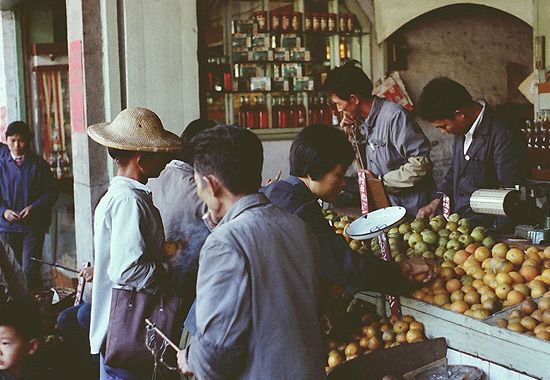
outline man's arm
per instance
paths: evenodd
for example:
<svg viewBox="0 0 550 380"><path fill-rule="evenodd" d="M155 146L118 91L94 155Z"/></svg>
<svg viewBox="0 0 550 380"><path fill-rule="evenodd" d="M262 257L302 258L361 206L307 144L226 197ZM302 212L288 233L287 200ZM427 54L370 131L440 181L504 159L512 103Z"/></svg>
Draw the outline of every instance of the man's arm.
<svg viewBox="0 0 550 380"><path fill-rule="evenodd" d="M52 206L58 198L59 194L56 181L49 167L46 162L39 158L37 163L38 167L38 172L40 177L38 183L40 187L41 191L41 195L29 205L32 209L36 209L42 207L46 207L48 208Z"/></svg>
<svg viewBox="0 0 550 380"><path fill-rule="evenodd" d="M390 191L398 191L402 189L412 187L432 171L432 163L429 156L430 152L430 146L429 142L414 119L404 111L395 114L390 123L390 135L391 143L403 157L408 160L398 168L383 175L382 179Z"/></svg>
<svg viewBox="0 0 550 380"><path fill-rule="evenodd" d="M527 174L527 151L523 136L520 136L519 133L514 134L512 131L502 128L495 142L494 153L494 162L497 179L501 187L512 187L517 184L524 184Z"/></svg>
<svg viewBox="0 0 550 380"><path fill-rule="evenodd" d="M188 351L188 366L198 379L221 379L234 378L242 371L247 359L247 337L251 322L251 296L250 281L247 262L243 254L218 240L212 239L206 242L201 251L197 287L196 309L197 331L191 342Z"/></svg>

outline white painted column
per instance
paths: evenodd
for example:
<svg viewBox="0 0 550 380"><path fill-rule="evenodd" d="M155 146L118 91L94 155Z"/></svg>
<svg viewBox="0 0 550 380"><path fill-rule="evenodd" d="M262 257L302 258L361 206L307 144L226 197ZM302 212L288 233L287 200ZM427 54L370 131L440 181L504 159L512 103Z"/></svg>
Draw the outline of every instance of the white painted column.
<svg viewBox="0 0 550 380"><path fill-rule="evenodd" d="M19 84L19 70L17 62L17 49L16 26L15 16L13 11L0 11L0 107L0 141L5 141L5 129L11 121L21 120L20 109Z"/></svg>

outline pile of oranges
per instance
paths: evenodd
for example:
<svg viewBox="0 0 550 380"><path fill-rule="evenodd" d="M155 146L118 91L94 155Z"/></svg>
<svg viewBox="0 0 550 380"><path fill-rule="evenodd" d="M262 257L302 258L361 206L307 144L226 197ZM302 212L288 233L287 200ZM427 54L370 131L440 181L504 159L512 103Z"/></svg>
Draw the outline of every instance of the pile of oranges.
<svg viewBox="0 0 550 380"><path fill-rule="evenodd" d="M484 319L502 308L518 304L529 298L536 298L545 294L550 286L550 246L541 251L536 247L530 247L525 251L515 248L511 248L503 243L497 243L491 249L477 243L472 243L463 250L458 250L453 256L442 263L438 270L438 276L431 284L413 292L411 297L478 319Z"/></svg>
<svg viewBox="0 0 550 380"><path fill-rule="evenodd" d="M388 318L381 318L371 312L366 312L362 317L360 327L347 342L340 344L334 340L329 339L327 342L328 355L326 369L327 371L345 361L351 360L363 354L367 354L373 351L397 346L401 344L413 343L425 340L424 325L416 320L410 315L396 316L393 315Z"/></svg>
<svg viewBox="0 0 550 380"><path fill-rule="evenodd" d="M501 319L497 320L497 325L504 328L517 332L522 333L548 341L550 341L550 295L544 295L537 303L530 299L523 301L519 309L511 311L507 319Z"/></svg>

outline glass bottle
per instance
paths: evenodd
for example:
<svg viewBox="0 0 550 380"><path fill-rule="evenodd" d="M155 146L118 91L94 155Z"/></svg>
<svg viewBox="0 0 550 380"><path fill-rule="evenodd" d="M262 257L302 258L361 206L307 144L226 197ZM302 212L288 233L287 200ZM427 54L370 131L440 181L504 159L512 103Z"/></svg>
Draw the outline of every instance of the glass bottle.
<svg viewBox="0 0 550 380"><path fill-rule="evenodd" d="M295 103L295 99L293 95L292 94L289 98L288 112L289 116L289 127L292 128L297 128L298 124L298 115L297 108Z"/></svg>
<svg viewBox="0 0 550 380"><path fill-rule="evenodd" d="M297 96L297 103L295 109L296 109L297 117L297 123L296 127L301 128L305 127L307 122L306 117L306 111L305 107L303 103L302 97L299 93Z"/></svg>
<svg viewBox="0 0 550 380"><path fill-rule="evenodd" d="M279 97L275 96L273 96L272 101L272 128L279 128L279 118L278 120L279 114L278 115L279 110L279 106L278 101L279 103Z"/></svg>
<svg viewBox="0 0 550 380"><path fill-rule="evenodd" d="M250 110L249 104L248 101L248 97L242 96L240 97L239 118L239 122L240 126L247 128L247 117Z"/></svg>
<svg viewBox="0 0 550 380"><path fill-rule="evenodd" d="M249 109L246 116L246 123L247 128L252 128L250 129L258 128L258 126L256 123L256 117L255 117L257 102L257 98L253 98L253 103L249 105ZM248 100L248 96L246 99Z"/></svg>
<svg viewBox="0 0 550 380"><path fill-rule="evenodd" d="M268 110L266 105L264 99L263 95L256 98L256 103L254 112L255 124L256 128L264 129L269 128Z"/></svg>
<svg viewBox="0 0 550 380"><path fill-rule="evenodd" d="M318 102L318 98L315 96L311 96L311 101L309 105L308 113L309 119L308 123L311 125L320 124L319 107Z"/></svg>
<svg viewBox="0 0 550 380"><path fill-rule="evenodd" d="M326 100L324 96L320 96L320 115L321 123L325 125L332 125L332 111Z"/></svg>
<svg viewBox="0 0 550 380"><path fill-rule="evenodd" d="M542 153L541 144L542 146L542 117L541 113L538 113L536 119L534 123L533 139L534 161L534 166L540 169L541 165L541 159L543 158Z"/></svg>
<svg viewBox="0 0 550 380"><path fill-rule="evenodd" d="M287 105L284 97L282 96L281 96L278 101L278 107L277 114L278 128L288 128L289 126L289 118Z"/></svg>

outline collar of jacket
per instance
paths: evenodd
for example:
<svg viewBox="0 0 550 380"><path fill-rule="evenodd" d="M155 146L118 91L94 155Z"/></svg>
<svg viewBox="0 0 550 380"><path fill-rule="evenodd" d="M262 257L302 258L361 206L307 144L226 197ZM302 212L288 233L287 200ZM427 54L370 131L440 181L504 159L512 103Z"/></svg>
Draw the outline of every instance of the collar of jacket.
<svg viewBox="0 0 550 380"><path fill-rule="evenodd" d="M260 193L255 193L246 195L241 198L230 208L226 214L218 224L217 227L232 220L239 216L244 211L270 203L268 199L264 194Z"/></svg>
<svg viewBox="0 0 550 380"><path fill-rule="evenodd" d="M365 121L365 124L369 129L373 127L380 110L383 104L384 101L385 100L377 96L373 96L373 102L371 108L367 117Z"/></svg>
<svg viewBox="0 0 550 380"><path fill-rule="evenodd" d="M179 169L188 173L194 173L194 169L193 166L183 161L174 159L175 160L173 160L167 164L167 167L171 167Z"/></svg>
<svg viewBox="0 0 550 380"><path fill-rule="evenodd" d="M145 192L146 194L151 195L152 191L149 187L136 180L127 177L121 176L114 176L111 181L111 185L124 184L129 187L135 189L140 190Z"/></svg>
<svg viewBox="0 0 550 380"><path fill-rule="evenodd" d="M482 119L480 123L477 127L474 133L473 137L472 142L467 152L467 155L474 158L479 150L481 148L486 145L487 139L488 134L489 136L490 129L494 115L492 110L487 102L485 102L485 110Z"/></svg>

